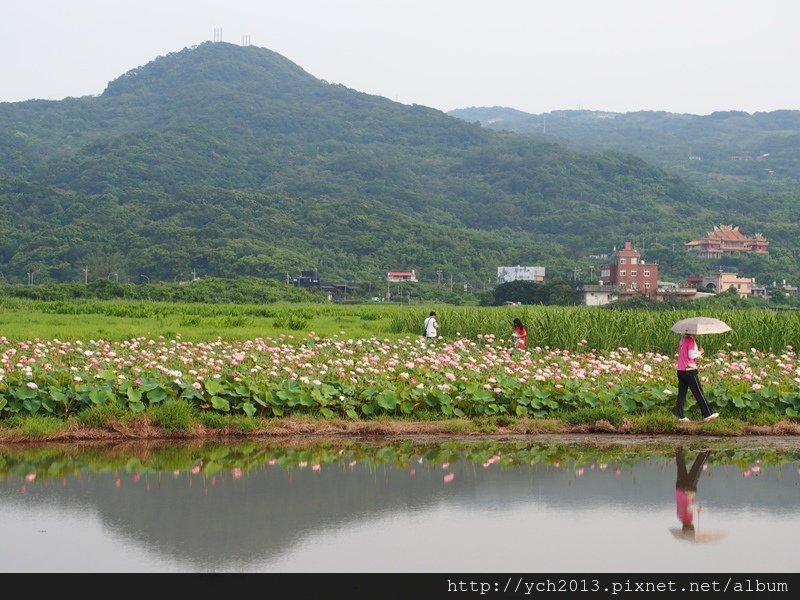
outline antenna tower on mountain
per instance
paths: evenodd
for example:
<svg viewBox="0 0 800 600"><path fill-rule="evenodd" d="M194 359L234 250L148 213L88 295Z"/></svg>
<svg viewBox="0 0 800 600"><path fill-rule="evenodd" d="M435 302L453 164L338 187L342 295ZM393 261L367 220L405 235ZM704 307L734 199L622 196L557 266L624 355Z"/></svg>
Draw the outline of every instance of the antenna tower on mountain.
<svg viewBox="0 0 800 600"><path fill-rule="evenodd" d="M218 28L214 28L213 39L214 42L221 42L222 40L222 28L220 27Z"/></svg>

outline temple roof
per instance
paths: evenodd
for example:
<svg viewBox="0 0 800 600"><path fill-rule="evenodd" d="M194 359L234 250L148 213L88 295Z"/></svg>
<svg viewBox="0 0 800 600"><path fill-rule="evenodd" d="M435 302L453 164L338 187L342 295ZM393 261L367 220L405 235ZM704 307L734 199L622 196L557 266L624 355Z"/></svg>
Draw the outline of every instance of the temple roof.
<svg viewBox="0 0 800 600"><path fill-rule="evenodd" d="M738 226L728 225L718 225L720 226L715 226L713 231L706 234L706 238L730 241L746 241L748 238L741 233Z"/></svg>

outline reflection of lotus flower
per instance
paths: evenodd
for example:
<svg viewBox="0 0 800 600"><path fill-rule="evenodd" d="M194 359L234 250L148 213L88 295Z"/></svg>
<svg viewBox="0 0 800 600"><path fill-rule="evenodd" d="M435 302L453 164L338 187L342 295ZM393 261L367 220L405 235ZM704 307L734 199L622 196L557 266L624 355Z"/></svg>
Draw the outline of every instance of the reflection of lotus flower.
<svg viewBox="0 0 800 600"><path fill-rule="evenodd" d="M449 483L454 480L455 474L453 473L449 473L445 475L443 479L445 483Z"/></svg>
<svg viewBox="0 0 800 600"><path fill-rule="evenodd" d="M444 471L445 470L449 468L449 462L444 462L446 463L442 463L441 467Z"/></svg>
<svg viewBox="0 0 800 600"><path fill-rule="evenodd" d="M200 473L201 468L200 465L194 465L196 466L192 467L191 472L192 474L196 474Z"/></svg>
<svg viewBox="0 0 800 600"><path fill-rule="evenodd" d="M120 488L121 486L121 479L119 478L117 478L114 484L116 488Z"/></svg>
<svg viewBox="0 0 800 600"><path fill-rule="evenodd" d="M35 480L37 476L35 472L31 472L33 473L29 473L25 476L25 480L28 482L31 482Z"/></svg>
<svg viewBox="0 0 800 600"><path fill-rule="evenodd" d="M409 472L409 476L413 477L414 476L416 475L416 471L413 467Z"/></svg>
<svg viewBox="0 0 800 600"><path fill-rule="evenodd" d="M242 476L242 472L240 468L236 467L232 469L232 475L234 479L240 479Z"/></svg>
<svg viewBox="0 0 800 600"><path fill-rule="evenodd" d="M312 471L317 472L319 472L321 469L321 465L319 464L316 464L312 465Z"/></svg>

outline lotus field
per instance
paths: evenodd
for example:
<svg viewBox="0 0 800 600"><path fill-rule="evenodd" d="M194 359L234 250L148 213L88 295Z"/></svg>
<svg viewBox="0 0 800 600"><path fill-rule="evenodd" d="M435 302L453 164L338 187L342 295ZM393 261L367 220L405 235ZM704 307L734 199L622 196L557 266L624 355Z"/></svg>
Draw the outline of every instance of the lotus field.
<svg viewBox="0 0 800 600"><path fill-rule="evenodd" d="M385 416L421 419L488 416L549 417L583 408L610 407L636 415L655 410L665 412L674 404L675 385L674 356L655 352L634 352L624 347L597 352L583 339L574 351L540 346L518 351L491 333L427 342L415 335L395 339L322 337L312 333L297 338L285 335L239 341L187 341L176 337L139 337L121 341L39 339L15 342L0 336L0 420L19 414L70 416L94 406L114 406L137 413L169 400L183 400L198 410L238 415L274 417L302 414L331 418L362 419ZM723 349L702 358L701 379L714 409L728 415L746 416L766 412L783 417L800 417L800 363L793 345L777 351ZM694 405L689 394L687 410Z"/></svg>

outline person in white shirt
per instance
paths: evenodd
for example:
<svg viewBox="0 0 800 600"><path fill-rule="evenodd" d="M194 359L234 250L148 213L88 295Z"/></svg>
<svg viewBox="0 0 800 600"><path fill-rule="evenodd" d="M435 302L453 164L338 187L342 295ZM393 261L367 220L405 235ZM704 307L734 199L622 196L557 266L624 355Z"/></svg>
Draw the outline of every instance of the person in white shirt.
<svg viewBox="0 0 800 600"><path fill-rule="evenodd" d="M431 311L428 317L424 321L424 333L426 338L434 338L438 337L438 324L435 311Z"/></svg>

